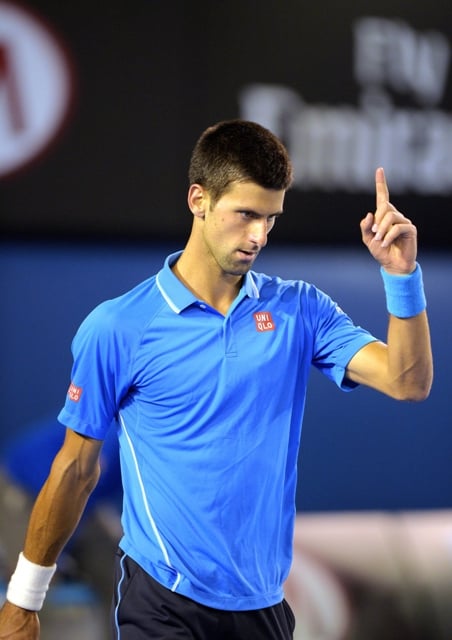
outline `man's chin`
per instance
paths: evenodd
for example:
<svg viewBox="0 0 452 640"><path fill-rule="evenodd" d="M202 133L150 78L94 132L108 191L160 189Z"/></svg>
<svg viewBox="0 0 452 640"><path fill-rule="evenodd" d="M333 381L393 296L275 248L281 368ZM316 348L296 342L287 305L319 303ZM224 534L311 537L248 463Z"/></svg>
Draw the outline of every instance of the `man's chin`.
<svg viewBox="0 0 452 640"><path fill-rule="evenodd" d="M228 274L232 276L242 276L249 272L251 268L252 268L258 254L253 253L247 254L243 252L237 252L233 257L231 256L222 266L223 271Z"/></svg>
<svg viewBox="0 0 452 640"><path fill-rule="evenodd" d="M252 267L254 263L254 259L251 261L237 261L233 264L230 265L229 274L237 276L242 276L249 272Z"/></svg>

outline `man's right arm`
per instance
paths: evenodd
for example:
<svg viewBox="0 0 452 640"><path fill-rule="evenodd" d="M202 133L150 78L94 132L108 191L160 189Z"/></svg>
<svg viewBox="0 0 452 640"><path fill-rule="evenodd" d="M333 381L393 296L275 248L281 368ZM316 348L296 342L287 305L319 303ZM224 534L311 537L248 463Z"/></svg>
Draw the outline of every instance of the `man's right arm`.
<svg viewBox="0 0 452 640"><path fill-rule="evenodd" d="M50 473L37 498L31 514L24 546L23 554L29 562L45 567L50 567L55 564L62 550L74 531L83 513L86 503L98 480L100 473L99 456L103 442L86 437L67 429L65 440L62 447L54 459ZM0 640L37 640L39 636L39 623L36 612L15 605L7 601L0 612Z"/></svg>

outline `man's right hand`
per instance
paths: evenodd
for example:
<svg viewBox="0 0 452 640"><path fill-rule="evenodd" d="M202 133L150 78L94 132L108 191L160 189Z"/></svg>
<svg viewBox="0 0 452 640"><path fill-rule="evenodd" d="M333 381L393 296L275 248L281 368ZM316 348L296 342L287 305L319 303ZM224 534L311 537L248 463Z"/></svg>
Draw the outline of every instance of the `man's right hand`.
<svg viewBox="0 0 452 640"><path fill-rule="evenodd" d="M40 634L40 627L38 615L36 612L23 609L6 601L0 611L0 640L39 640Z"/></svg>

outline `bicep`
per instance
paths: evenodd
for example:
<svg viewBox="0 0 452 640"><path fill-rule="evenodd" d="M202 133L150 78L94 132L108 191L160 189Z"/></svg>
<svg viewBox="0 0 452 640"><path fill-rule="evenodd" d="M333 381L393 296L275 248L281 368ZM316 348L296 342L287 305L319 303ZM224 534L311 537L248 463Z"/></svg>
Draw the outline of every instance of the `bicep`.
<svg viewBox="0 0 452 640"><path fill-rule="evenodd" d="M92 438L76 432L67 427L63 444L56 456L53 464L51 473L61 474L71 469L82 479L88 480L92 478L95 483L97 481L99 473L99 459L103 441Z"/></svg>
<svg viewBox="0 0 452 640"><path fill-rule="evenodd" d="M387 347L383 342L375 341L364 346L352 357L347 366L345 374L346 378L358 384L362 384L383 392L387 392L388 381L387 378Z"/></svg>

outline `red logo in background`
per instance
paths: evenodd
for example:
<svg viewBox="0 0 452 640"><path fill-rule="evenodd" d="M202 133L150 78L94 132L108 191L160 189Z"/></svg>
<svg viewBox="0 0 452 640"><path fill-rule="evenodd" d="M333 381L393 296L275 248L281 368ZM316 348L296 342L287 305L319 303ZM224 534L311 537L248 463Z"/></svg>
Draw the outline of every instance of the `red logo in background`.
<svg viewBox="0 0 452 640"><path fill-rule="evenodd" d="M41 18L15 2L4 2L0 0L0 178L19 170L47 150L60 132L69 115L73 96L73 80L72 63L65 50L61 45L59 39Z"/></svg>
<svg viewBox="0 0 452 640"><path fill-rule="evenodd" d="M77 386L72 382L71 383L68 390L68 395L69 399L75 402L79 401L81 397L83 389L82 388Z"/></svg>
<svg viewBox="0 0 452 640"><path fill-rule="evenodd" d="M256 326L257 331L262 332L271 331L275 330L275 325L272 318L272 314L269 312L264 311L260 312L257 312L253 314Z"/></svg>

